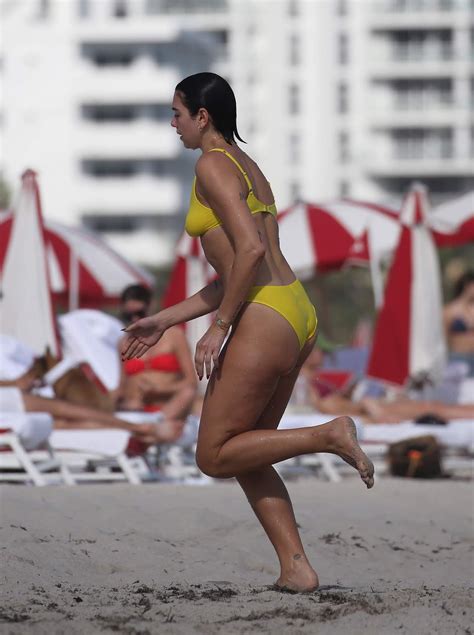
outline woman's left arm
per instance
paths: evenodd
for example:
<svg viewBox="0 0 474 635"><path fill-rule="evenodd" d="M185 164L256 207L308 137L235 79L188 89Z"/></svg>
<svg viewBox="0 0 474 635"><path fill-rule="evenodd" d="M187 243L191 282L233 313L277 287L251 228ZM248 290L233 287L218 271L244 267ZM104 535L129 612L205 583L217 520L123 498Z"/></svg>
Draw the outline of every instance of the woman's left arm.
<svg viewBox="0 0 474 635"><path fill-rule="evenodd" d="M260 264L265 255L265 249L246 201L247 196L240 179L235 173L235 169L229 160L218 153L206 153L196 163L196 174L200 188L209 204L218 216L234 250L234 259L217 316L224 324L232 324L244 303L252 286ZM196 370L202 379L204 367L209 378L211 367L211 359L218 367L218 355L227 331L215 322L198 344L195 359Z"/></svg>

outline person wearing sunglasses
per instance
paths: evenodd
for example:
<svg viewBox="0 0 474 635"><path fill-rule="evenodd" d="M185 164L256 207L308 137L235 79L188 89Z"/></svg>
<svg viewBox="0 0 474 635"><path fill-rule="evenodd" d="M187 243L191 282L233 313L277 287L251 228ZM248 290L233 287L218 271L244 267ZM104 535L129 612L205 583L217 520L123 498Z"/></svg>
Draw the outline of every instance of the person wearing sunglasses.
<svg viewBox="0 0 474 635"><path fill-rule="evenodd" d="M177 439L181 435L187 416L190 414L197 388L197 382L190 350L182 328L176 327L167 331L166 335L141 358L123 361L122 374L118 398L118 407L122 410L161 412L164 422L174 426ZM148 315L152 304L152 292L144 285L130 285L121 294L120 317L126 326Z"/></svg>

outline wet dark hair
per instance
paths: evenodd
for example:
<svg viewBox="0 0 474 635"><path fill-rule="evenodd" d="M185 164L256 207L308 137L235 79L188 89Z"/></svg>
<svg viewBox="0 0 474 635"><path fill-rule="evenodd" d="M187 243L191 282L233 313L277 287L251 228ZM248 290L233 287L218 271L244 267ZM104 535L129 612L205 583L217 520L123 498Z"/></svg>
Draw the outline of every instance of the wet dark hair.
<svg viewBox="0 0 474 635"><path fill-rule="evenodd" d="M236 120L236 102L234 93L227 81L218 75L210 72L202 72L190 76L179 82L175 89L180 95L185 106L193 117L197 114L200 108L205 108L208 112L215 128L224 138L227 143L234 143L236 138L245 144L245 141L238 135Z"/></svg>
<svg viewBox="0 0 474 635"><path fill-rule="evenodd" d="M151 301L152 297L152 293L150 289L143 285L137 284L126 286L126 288L122 292L120 298L121 303L123 304L128 301L133 300L139 301L149 305Z"/></svg>
<svg viewBox="0 0 474 635"><path fill-rule="evenodd" d="M463 294L465 290L470 284L474 283L474 271L466 271L457 281L454 286L453 295L454 300L459 297Z"/></svg>

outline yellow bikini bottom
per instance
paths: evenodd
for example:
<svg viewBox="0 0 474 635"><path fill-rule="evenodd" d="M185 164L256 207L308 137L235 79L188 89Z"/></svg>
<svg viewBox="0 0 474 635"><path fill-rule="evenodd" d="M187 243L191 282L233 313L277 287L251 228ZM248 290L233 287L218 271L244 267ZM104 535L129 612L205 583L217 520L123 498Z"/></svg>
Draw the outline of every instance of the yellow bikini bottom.
<svg viewBox="0 0 474 635"><path fill-rule="evenodd" d="M255 286L251 288L246 301L265 305L275 310L286 319L293 328L298 338L301 350L306 342L315 334L318 322L315 308L311 303L302 285L299 280L295 280L294 282L288 285L278 286Z"/></svg>

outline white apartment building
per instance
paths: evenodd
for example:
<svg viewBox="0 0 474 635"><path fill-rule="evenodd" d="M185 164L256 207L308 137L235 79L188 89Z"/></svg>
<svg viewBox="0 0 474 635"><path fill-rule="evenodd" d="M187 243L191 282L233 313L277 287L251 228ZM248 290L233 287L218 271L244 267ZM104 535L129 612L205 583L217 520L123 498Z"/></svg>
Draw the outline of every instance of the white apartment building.
<svg viewBox="0 0 474 635"><path fill-rule="evenodd" d="M82 224L103 234L120 252L136 261L154 266L171 262L175 240L182 228L195 157L184 149L170 123L172 91L181 78L195 72L212 69L226 74L227 2L220 0L7 0L2 3L3 22L3 56L4 118L2 124L2 174L9 183L17 187L23 169L30 167L38 171L45 215L49 218L73 224Z"/></svg>
<svg viewBox="0 0 474 635"><path fill-rule="evenodd" d="M184 150L169 124L172 88L184 75L203 70L215 70L230 80L237 94L239 131L270 180L280 209L299 199L321 202L341 195L396 204L411 181L420 180L429 186L434 203L474 187L474 0L3 0L3 60L0 107L3 99L1 171L11 185L27 166L39 171L46 216L69 223L82 223L104 234L119 251L141 263L157 265L169 262L187 207L195 154Z"/></svg>
<svg viewBox="0 0 474 635"><path fill-rule="evenodd" d="M298 198L311 201L322 201L339 195L397 204L411 181L421 180L429 187L434 202L474 188L474 1L469 0L236 0L232 3L231 74L238 96L241 132L250 139L252 149L268 173L281 207Z"/></svg>
<svg viewBox="0 0 474 635"><path fill-rule="evenodd" d="M370 184L375 195L386 193L395 195L404 191L414 179L424 182L428 187L435 202L474 188L474 2L470 0L378 0L368 14L361 16L361 22L365 22L365 63L356 63L359 77L347 78L347 127L340 123L340 157L346 152L347 183L354 182L354 196L362 194ZM350 3L346 3L346 13L340 17L340 38L350 38ZM354 156L350 156L350 141L352 135L354 142ZM360 54L362 58L364 43L360 42ZM354 113L351 115L351 97L354 103Z"/></svg>

